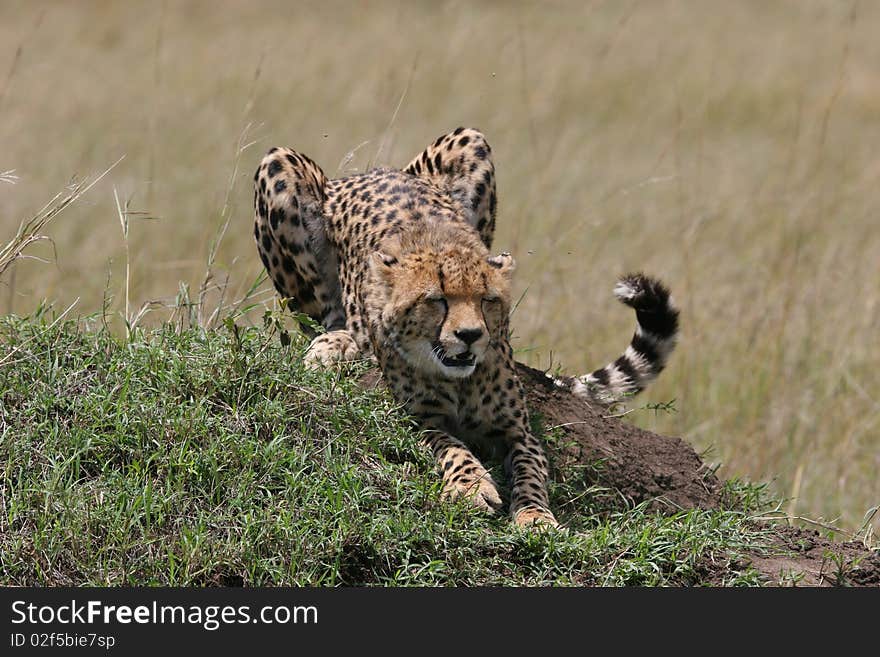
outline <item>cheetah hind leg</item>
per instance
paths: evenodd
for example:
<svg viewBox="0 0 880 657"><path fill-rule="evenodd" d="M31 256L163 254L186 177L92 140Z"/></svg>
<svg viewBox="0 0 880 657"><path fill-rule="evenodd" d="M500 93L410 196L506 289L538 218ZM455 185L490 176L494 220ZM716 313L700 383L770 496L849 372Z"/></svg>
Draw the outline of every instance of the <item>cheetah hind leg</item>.
<svg viewBox="0 0 880 657"><path fill-rule="evenodd" d="M346 316L342 306L336 252L326 237L323 207L327 179L322 170L309 158L291 149L275 147L266 154L254 176L254 197L255 211L254 236L260 257L280 296L289 299L289 309L305 314L331 332L346 327ZM314 337L315 331L304 321L301 326L305 334Z"/></svg>
<svg viewBox="0 0 880 657"><path fill-rule="evenodd" d="M333 330L319 335L313 339L304 356L304 362L309 369L321 369L330 367L343 362L348 362L359 359L360 355L356 342L348 330Z"/></svg>
<svg viewBox="0 0 880 657"><path fill-rule="evenodd" d="M452 132L439 137L405 167L404 172L429 180L450 195L460 206L466 219L480 234L482 241L490 249L494 234L497 202L494 165L492 158L492 150L483 134L476 129L460 127Z"/></svg>

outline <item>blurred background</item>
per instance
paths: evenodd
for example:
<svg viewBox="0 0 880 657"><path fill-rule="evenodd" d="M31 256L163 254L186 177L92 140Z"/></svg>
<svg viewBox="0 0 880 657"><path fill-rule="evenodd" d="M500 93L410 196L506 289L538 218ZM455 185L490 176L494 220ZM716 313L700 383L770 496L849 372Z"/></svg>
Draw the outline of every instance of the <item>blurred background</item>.
<svg viewBox="0 0 880 657"><path fill-rule="evenodd" d="M640 409L628 416L643 427L685 437L725 476L768 482L786 501L786 512L858 530L880 494L880 3L837 1L351 2L176 1L58 2L0 0L0 243L67 185L120 164L47 228L55 244L41 243L29 252L46 260L19 260L0 286L0 312L31 313L44 298L84 315L108 305L122 328L127 268L131 310L152 299L172 303L182 281L196 290L205 275L210 243L227 217L230 222L214 262L232 297L243 294L262 270L252 240L252 173L265 149L287 144L313 157L332 178L379 164L401 166L438 135L461 124L481 128L493 146L498 174L499 214L495 246L518 258L514 331L520 360L579 374L615 358L630 338L634 317L610 295L617 275L639 268L667 280L682 308L683 339L666 373L634 406L674 401L674 412ZM124 241L113 190L134 212ZM156 324L169 315L159 308L141 321ZM263 283L258 301L273 304L271 286Z"/></svg>

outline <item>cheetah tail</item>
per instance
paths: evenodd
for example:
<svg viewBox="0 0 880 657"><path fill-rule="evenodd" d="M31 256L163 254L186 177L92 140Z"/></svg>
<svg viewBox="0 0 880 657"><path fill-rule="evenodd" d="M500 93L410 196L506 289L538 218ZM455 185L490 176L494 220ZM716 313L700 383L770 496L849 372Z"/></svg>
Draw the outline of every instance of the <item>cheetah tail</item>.
<svg viewBox="0 0 880 657"><path fill-rule="evenodd" d="M631 341L624 353L613 362L586 375L556 380L557 384L588 400L606 404L616 402L641 392L664 368L669 357L675 346L678 334L679 312L672 300L669 289L659 280L638 273L626 275L619 280L614 290L615 296L623 303L636 310L637 326Z"/></svg>

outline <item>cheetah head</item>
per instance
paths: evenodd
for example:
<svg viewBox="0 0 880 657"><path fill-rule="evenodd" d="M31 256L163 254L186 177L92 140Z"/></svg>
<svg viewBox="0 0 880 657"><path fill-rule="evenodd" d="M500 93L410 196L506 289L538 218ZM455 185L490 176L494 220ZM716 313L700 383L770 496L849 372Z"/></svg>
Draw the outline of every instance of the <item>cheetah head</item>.
<svg viewBox="0 0 880 657"><path fill-rule="evenodd" d="M490 346L506 339L510 306L510 279L515 265L512 257L506 253L491 258L479 249L453 246L444 249L397 253L380 252L375 254L372 265L374 288L378 288L380 301L375 313L386 339L412 368L424 374L454 379L469 377L485 358Z"/></svg>

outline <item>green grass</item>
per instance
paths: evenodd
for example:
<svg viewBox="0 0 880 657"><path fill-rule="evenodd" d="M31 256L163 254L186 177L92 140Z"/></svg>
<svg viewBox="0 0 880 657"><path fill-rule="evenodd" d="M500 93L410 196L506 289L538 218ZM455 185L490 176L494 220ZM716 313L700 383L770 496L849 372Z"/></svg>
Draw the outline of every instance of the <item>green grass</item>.
<svg viewBox="0 0 880 657"><path fill-rule="evenodd" d="M552 487L552 501L569 533L518 531L505 517L488 517L460 503L441 502L439 480L430 455L420 447L413 427L384 389L361 389L356 380L364 365L344 373L310 372L301 367L302 339L279 340L274 319L264 328L238 328L228 322L217 330L135 329L127 341L105 330L99 317L59 320L45 307L29 318L7 316L0 320L0 340L5 355L0 368L0 585L373 585L698 585L709 581L733 585L758 584L756 573L733 568L736 553L764 544L764 531L747 521L760 488L731 486L730 507L717 511L691 510L664 517L641 507L615 511L603 507L601 493L560 484Z"/></svg>

